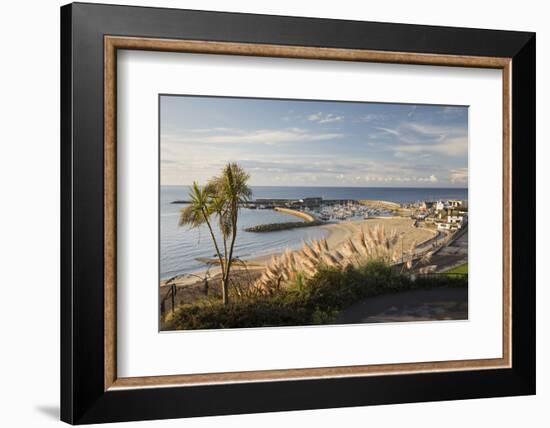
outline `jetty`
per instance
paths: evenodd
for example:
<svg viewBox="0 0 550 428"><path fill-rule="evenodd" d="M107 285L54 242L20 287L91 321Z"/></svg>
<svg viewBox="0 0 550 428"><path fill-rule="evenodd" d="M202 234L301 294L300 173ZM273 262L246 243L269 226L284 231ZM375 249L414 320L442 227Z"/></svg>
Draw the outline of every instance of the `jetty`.
<svg viewBox="0 0 550 428"><path fill-rule="evenodd" d="M286 208L276 207L274 209L275 211L280 212L291 215L301 218L306 222L313 222L318 219L316 219L312 214L301 211L294 210Z"/></svg>
<svg viewBox="0 0 550 428"><path fill-rule="evenodd" d="M315 226L323 224L321 220L317 219L314 215L301 211L290 209L289 208L275 207L275 211L298 217L304 220L303 221L291 222L275 223L263 224L243 229L248 232L268 232Z"/></svg>

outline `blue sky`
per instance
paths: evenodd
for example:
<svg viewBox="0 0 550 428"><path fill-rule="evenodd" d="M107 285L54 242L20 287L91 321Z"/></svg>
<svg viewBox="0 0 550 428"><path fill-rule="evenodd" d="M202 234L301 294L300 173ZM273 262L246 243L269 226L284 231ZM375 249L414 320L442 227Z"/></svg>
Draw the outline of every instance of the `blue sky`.
<svg viewBox="0 0 550 428"><path fill-rule="evenodd" d="M468 147L468 107L319 101L275 100L208 97L169 96L162 95L161 100L161 185L187 185L196 180L201 184L214 175L229 161L236 161L251 174L250 185L297 186L394 187L467 187Z"/></svg>

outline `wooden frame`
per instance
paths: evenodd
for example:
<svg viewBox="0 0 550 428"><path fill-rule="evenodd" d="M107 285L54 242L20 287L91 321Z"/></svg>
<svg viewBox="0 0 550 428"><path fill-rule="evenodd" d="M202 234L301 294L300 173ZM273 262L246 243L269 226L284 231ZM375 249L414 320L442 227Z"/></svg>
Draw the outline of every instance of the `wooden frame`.
<svg viewBox="0 0 550 428"><path fill-rule="evenodd" d="M510 158L510 66L511 58L462 56L368 51L364 50L338 49L186 40L174 40L111 36L105 36L105 87L104 91L105 101L105 251L105 389L169 385L286 379L404 373L510 367L511 361L510 275L511 234L508 226L511 216L510 193L511 189ZM503 180L505 184L503 188L503 286L503 357L499 359L486 359L403 364L335 367L308 369L275 370L208 374L126 378L117 378L116 373L116 161L116 53L118 49L163 51L191 53L280 57L289 58L432 65L489 68L501 69L503 76Z"/></svg>
<svg viewBox="0 0 550 428"><path fill-rule="evenodd" d="M528 206L534 206L534 195L521 196L514 189L523 180L533 180L534 160L520 153L512 142L519 129L529 134L523 141L534 151L534 115L524 116L518 108L534 109L534 80L528 81L534 73L534 34L426 27L392 24L352 23L337 21L184 11L170 11L178 17L167 16L166 10L77 4L62 8L63 102L63 190L73 203L63 206L64 220L71 220L70 228L64 221L62 243L64 276L62 299L62 353L64 360L62 384L62 419L72 423L229 413L233 412L279 410L297 408L282 397L271 407L253 406L243 409L236 405L211 409L198 406L159 414L156 410L135 410L86 405L88 395L102 395L105 402L117 402L124 396L141 401L146 387L164 386L162 395L172 390L186 391L188 402L197 404L192 397L196 391L245 390L250 394L255 385L278 385L284 391L287 379L307 387L323 381L326 389L348 381L366 387L390 378L415 379L417 388L429 381L426 376L445 378L461 376L466 386L469 379L485 382L482 378L505 381L504 373L522 373L517 381L500 390L488 387L479 393L463 391L450 396L439 387L439 395L431 393L418 397L374 397L372 392L359 403L350 400L342 402L332 393L330 402L298 400L303 408L513 394L534 393L534 337L522 338L534 324L534 262L519 261L516 246L528 251L534 251L526 237L535 230L517 221L523 214L512 210L513 203L519 199ZM117 49L126 49L335 60L437 65L502 69L503 76L503 323L503 358L495 359L301 369L136 378L116 378L116 53ZM77 251L74 243L84 236L73 199L93 194L94 211L101 206L103 224L95 223L92 228L103 231L101 239L93 241L100 259L94 259L93 269L102 268L100 273L94 272L96 279L85 286L89 292L102 286L102 326L86 324L84 337L94 336L94 351L102 336L101 359L94 363L93 387L82 381L83 355L75 346L78 341L76 334L86 313L98 307L77 300L83 281L75 255L87 256L85 251ZM274 29L283 24L298 29L306 23L313 28L306 32L306 40L334 25L333 35L340 29L358 26L358 33L381 34L390 30L400 34L390 50L380 42L374 47L349 48L336 36L322 47L297 38L286 44L274 39ZM95 98L93 112L79 112L82 123L72 120L84 97L79 91L86 78L75 62L73 53L79 43L92 40L97 49L89 58L96 81L101 74L103 82L103 100ZM222 24L238 18L251 27L266 19L272 23L260 40L235 41L244 37L220 37L210 24L217 20ZM160 32L164 22L189 22L198 15L209 37L197 37L182 30L178 37ZM446 48L426 46L418 51L405 42L406 37L418 31L435 36L434 32L448 34ZM100 181L90 188L80 182L77 167L87 168L75 151L92 146L96 157L86 175ZM102 136L95 131L95 141L79 141L79 133L92 124L91 115L104 123ZM103 28L100 19L102 14L130 15L119 30ZM140 32L137 22L146 15L156 15L158 28L154 31L143 29L144 36L134 36ZM492 52L474 47L479 31L497 46ZM79 24L85 16L92 18L95 34L82 34ZM528 294L519 296L516 288L519 278L528 278L522 284ZM460 33L454 46L451 34ZM515 90L517 84L523 88L522 92ZM512 161L516 172L512 178Z"/></svg>

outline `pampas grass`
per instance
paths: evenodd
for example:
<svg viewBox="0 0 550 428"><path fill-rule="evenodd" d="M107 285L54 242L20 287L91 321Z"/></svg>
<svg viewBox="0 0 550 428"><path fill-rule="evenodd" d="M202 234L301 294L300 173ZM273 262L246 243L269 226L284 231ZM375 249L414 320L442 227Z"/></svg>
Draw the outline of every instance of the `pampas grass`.
<svg viewBox="0 0 550 428"><path fill-rule="evenodd" d="M320 269L325 268L344 270L350 267L359 267L370 262L376 261L389 265L397 263L403 256L398 245L400 236L394 231L386 232L383 226L377 226L373 228L367 228L346 241L339 249L330 249L326 239L316 240L304 243L302 249L292 252L288 250L280 256L273 256L271 260L258 280L254 283L253 288L260 292L269 294L281 287L286 287L294 282L298 277L302 280L313 277ZM410 269L416 245L414 241L407 255L406 267Z"/></svg>

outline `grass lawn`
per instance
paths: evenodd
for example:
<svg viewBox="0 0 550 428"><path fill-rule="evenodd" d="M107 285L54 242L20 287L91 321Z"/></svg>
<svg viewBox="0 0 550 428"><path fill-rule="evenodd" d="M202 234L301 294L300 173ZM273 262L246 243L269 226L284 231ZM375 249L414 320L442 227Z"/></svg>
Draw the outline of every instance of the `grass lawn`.
<svg viewBox="0 0 550 428"><path fill-rule="evenodd" d="M468 263L465 263L445 272L445 273L456 274L468 274Z"/></svg>

